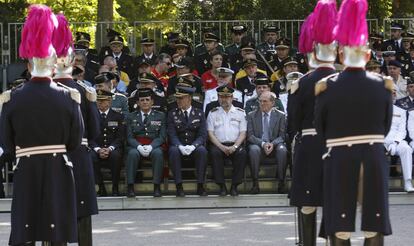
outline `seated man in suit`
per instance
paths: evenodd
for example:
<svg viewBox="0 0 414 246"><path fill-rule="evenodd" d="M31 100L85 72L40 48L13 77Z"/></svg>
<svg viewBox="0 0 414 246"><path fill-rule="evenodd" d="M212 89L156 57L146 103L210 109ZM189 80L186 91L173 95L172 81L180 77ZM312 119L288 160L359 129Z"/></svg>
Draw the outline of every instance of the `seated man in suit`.
<svg viewBox="0 0 414 246"><path fill-rule="evenodd" d="M285 145L285 135L286 123L285 114L275 109L274 108L277 98L275 94L266 90L260 96L259 101L260 105L258 110L250 112L247 117L248 147L248 151L250 159L251 173L253 180L253 186L250 192L253 194L259 193L258 177L260 161L267 156L276 156L277 159L279 183L278 188L278 193L283 193L284 188L285 170L287 158L287 149Z"/></svg>
<svg viewBox="0 0 414 246"><path fill-rule="evenodd" d="M92 157L94 164L95 176L95 180L99 187L99 195L106 196L107 194L103 181L101 170L102 167L108 167L111 169L112 179L112 196L119 196L118 186L120 175L123 147L125 136L124 116L121 114L111 109L111 105L113 93L103 90L97 90L97 105L100 115L100 135L96 140L90 141L90 146L93 150L92 153Z"/></svg>
<svg viewBox="0 0 414 246"><path fill-rule="evenodd" d="M154 92L150 89L143 88L138 90L136 97L138 108L139 109L129 114L127 118L127 131L128 153L126 160L126 169L128 189L127 194L128 197L135 197L134 185L137 168L140 162L143 157L149 157L151 161L153 173L154 197L160 197L161 195L160 185L162 177L164 163L162 145L164 144L166 135L166 118L164 113L156 110L152 109L154 102Z"/></svg>

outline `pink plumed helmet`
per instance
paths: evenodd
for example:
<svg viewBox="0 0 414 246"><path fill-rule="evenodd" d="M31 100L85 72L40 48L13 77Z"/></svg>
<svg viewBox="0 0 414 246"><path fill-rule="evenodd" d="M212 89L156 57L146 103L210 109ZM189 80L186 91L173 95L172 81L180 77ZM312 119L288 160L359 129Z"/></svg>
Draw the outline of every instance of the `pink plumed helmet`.
<svg viewBox="0 0 414 246"><path fill-rule="evenodd" d="M61 13L56 15L58 23L58 27L53 34L52 42L57 54L57 60L56 65L55 74L54 78L68 77L72 74L74 57L73 50L73 38L72 33L70 29L69 24L65 16Z"/></svg>
<svg viewBox="0 0 414 246"><path fill-rule="evenodd" d="M314 25L318 28L313 28L313 34L315 45L315 57L317 61L322 62L333 62L336 60L337 50L337 44L335 40L334 29L337 23L337 8L335 0L319 0L313 12L314 18Z"/></svg>
<svg viewBox="0 0 414 246"><path fill-rule="evenodd" d="M56 58L56 54L52 44L52 39L53 33L57 27L57 21L55 16L52 12L50 8L44 5L36 5L38 4L29 6L28 14L22 31L21 42L19 48L19 54L21 58L28 59L32 66L30 73L34 77L51 77L53 71Z"/></svg>
<svg viewBox="0 0 414 246"><path fill-rule="evenodd" d="M339 44L343 46L344 58L343 62L345 66L356 67L364 67L366 63L366 54L369 50L367 46L368 38L368 27L366 19L366 15L368 10L368 5L367 0L343 0L338 16L338 23L334 31L335 37Z"/></svg>
<svg viewBox="0 0 414 246"><path fill-rule="evenodd" d="M308 55L307 56L307 58L309 67L313 68L317 67L317 63L316 62L313 54L314 42L313 34L314 22L314 17L312 12L305 20L303 23L301 27L299 39L299 43L298 48L300 53Z"/></svg>

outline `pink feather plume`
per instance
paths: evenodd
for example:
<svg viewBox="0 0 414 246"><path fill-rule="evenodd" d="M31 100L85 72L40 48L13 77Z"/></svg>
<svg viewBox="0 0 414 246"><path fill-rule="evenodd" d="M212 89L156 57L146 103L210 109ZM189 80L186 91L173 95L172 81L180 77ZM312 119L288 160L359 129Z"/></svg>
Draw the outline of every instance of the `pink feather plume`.
<svg viewBox="0 0 414 246"><path fill-rule="evenodd" d="M31 5L29 8L28 15L23 28L22 32L21 41L19 49L19 54L21 58L31 59L35 57L38 58L45 58L51 55L50 53L50 49L52 38L53 33L56 27L56 23L54 15L49 7L42 5Z"/></svg>
<svg viewBox="0 0 414 246"><path fill-rule="evenodd" d="M58 21L58 27L53 34L52 43L55 49L58 58L59 57L66 57L68 54L69 49L72 47L73 38L72 33L70 29L69 24L66 18L63 14L57 14L56 17Z"/></svg>
<svg viewBox="0 0 414 246"><path fill-rule="evenodd" d="M337 8L335 0L319 0L313 12L314 18L314 22L317 27L313 29L313 34L315 42L323 44L329 44L335 41L334 29L337 23Z"/></svg>
<svg viewBox="0 0 414 246"><path fill-rule="evenodd" d="M352 46L359 46L366 45L368 37L368 28L367 24L366 17L368 6L367 0L343 0L340 10L338 14L338 23L336 27L334 32L337 40L341 45Z"/></svg>
<svg viewBox="0 0 414 246"><path fill-rule="evenodd" d="M299 46L298 48L300 53L304 54L312 52L313 48L313 30L314 24L313 26L314 20L314 16L312 12L305 20L302 25L300 34L299 39Z"/></svg>

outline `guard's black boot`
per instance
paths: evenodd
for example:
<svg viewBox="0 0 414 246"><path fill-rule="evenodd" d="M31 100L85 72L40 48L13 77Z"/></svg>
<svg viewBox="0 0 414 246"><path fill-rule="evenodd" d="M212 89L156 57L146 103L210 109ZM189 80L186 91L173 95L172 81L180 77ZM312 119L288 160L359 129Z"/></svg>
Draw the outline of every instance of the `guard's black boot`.
<svg viewBox="0 0 414 246"><path fill-rule="evenodd" d="M119 193L118 184L114 184L112 187L112 196L119 196Z"/></svg>
<svg viewBox="0 0 414 246"><path fill-rule="evenodd" d="M234 185L234 183L231 187L230 191L230 195L233 196L238 196L239 194L237 189L237 185Z"/></svg>
<svg viewBox="0 0 414 246"><path fill-rule="evenodd" d="M108 196L107 195L107 193L104 183L100 183L102 184L99 184L99 188L98 195L102 197Z"/></svg>
<svg viewBox="0 0 414 246"><path fill-rule="evenodd" d="M316 211L310 214L304 214L300 211L302 222L302 232L303 238L302 236L304 246L315 246L316 244Z"/></svg>
<svg viewBox="0 0 414 246"><path fill-rule="evenodd" d="M297 244L297 245L302 246L303 246L303 223L302 216L303 214L301 212L301 207L298 207L296 208L297 210L298 219L297 217L298 228L298 232L299 240Z"/></svg>
<svg viewBox="0 0 414 246"><path fill-rule="evenodd" d="M378 233L377 234L375 237L369 238L365 238L364 245L365 246L383 246L384 244L384 236L382 234Z"/></svg>
<svg viewBox="0 0 414 246"><path fill-rule="evenodd" d="M331 236L329 237L330 241L330 245L333 246L351 246L351 244L350 239L346 240L341 239L336 237L337 236Z"/></svg>
<svg viewBox="0 0 414 246"><path fill-rule="evenodd" d="M183 188L182 183L178 183L180 184L176 184L176 197L185 197L185 194Z"/></svg>
<svg viewBox="0 0 414 246"><path fill-rule="evenodd" d="M78 245L81 246L93 246L92 241L92 227L91 216L87 216L87 217L78 218ZM53 243L52 246L54 246Z"/></svg>
<svg viewBox="0 0 414 246"><path fill-rule="evenodd" d="M198 183L197 186L197 195L202 196L207 196L207 193L205 189L203 184L202 183Z"/></svg>
<svg viewBox="0 0 414 246"><path fill-rule="evenodd" d="M159 197L163 196L161 194L160 184L154 184L154 191L153 196L155 197Z"/></svg>
<svg viewBox="0 0 414 246"><path fill-rule="evenodd" d="M134 184L128 184L127 191L127 197L135 197L134 186Z"/></svg>
<svg viewBox="0 0 414 246"><path fill-rule="evenodd" d="M219 184L220 187L219 196L226 196L228 193L227 189L225 184Z"/></svg>

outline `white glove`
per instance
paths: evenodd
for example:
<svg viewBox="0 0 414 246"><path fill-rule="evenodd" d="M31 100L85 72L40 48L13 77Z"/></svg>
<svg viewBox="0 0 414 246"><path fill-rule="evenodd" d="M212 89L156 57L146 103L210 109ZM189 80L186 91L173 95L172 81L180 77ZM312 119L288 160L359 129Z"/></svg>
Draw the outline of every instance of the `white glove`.
<svg viewBox="0 0 414 246"><path fill-rule="evenodd" d="M143 148L146 155L145 156L145 157L149 156L152 150L153 149L151 145L144 145Z"/></svg>
<svg viewBox="0 0 414 246"><path fill-rule="evenodd" d="M4 152L2 148L0 146L0 158Z"/></svg>
<svg viewBox="0 0 414 246"><path fill-rule="evenodd" d="M188 145L186 146L186 150L189 156L190 154L191 156L191 153L195 150L195 146L193 145Z"/></svg>
<svg viewBox="0 0 414 246"><path fill-rule="evenodd" d="M396 153L397 148L397 144L395 143L393 143L388 146L388 150L393 157Z"/></svg>
<svg viewBox="0 0 414 246"><path fill-rule="evenodd" d="M179 145L178 147L182 155L187 155L186 152L186 147L182 145Z"/></svg>
<svg viewBox="0 0 414 246"><path fill-rule="evenodd" d="M145 157L145 151L143 145L139 145L137 148L137 149L141 155Z"/></svg>

